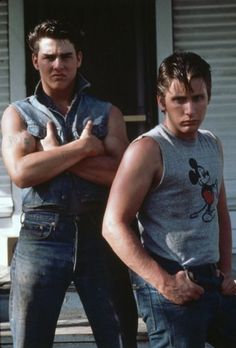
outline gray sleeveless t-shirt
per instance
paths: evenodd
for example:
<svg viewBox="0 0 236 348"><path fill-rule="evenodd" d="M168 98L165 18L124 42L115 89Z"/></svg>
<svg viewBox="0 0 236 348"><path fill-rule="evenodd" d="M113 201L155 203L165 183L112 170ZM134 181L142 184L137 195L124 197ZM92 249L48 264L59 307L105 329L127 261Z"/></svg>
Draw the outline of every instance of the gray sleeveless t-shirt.
<svg viewBox="0 0 236 348"><path fill-rule="evenodd" d="M191 266L217 262L219 258L219 233L217 207L219 193L222 181L223 169L223 159L221 147L218 139L209 131L199 130L195 140L183 140L174 136L163 125L159 125L142 136L150 136L160 145L163 162L163 175L160 184L147 195L139 213L139 221L143 228L142 239L145 247L149 252L178 262L183 266Z"/></svg>

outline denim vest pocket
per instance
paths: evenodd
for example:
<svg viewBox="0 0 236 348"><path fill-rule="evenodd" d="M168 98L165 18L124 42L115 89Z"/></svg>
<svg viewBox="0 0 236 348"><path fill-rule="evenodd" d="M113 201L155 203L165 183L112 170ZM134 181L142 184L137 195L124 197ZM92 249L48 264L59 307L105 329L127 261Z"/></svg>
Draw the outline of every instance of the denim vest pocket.
<svg viewBox="0 0 236 348"><path fill-rule="evenodd" d="M33 123L29 123L27 129L28 133L37 138L41 139L45 138L46 134L46 128L41 125L41 126L37 124Z"/></svg>
<svg viewBox="0 0 236 348"><path fill-rule="evenodd" d="M93 123L92 132L93 135L100 139L104 139L104 138L107 134L107 122L106 117L105 119L103 115L100 116L94 119L91 117L87 117L84 119L82 124L78 124L77 127L77 129L73 131L74 138L78 138L81 134L86 125L86 123L90 120L92 120Z"/></svg>
<svg viewBox="0 0 236 348"><path fill-rule="evenodd" d="M93 123L92 134L101 139L105 137L107 133L107 124L106 126L107 119L103 116L105 115L101 115L101 116L95 118L95 119L88 117L83 121L83 126L84 128L89 119L91 119Z"/></svg>

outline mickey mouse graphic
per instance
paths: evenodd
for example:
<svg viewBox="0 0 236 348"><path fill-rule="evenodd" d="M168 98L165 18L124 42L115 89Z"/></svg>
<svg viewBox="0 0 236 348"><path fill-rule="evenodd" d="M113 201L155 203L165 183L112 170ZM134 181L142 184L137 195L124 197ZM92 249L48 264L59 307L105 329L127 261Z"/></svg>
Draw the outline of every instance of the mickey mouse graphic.
<svg viewBox="0 0 236 348"><path fill-rule="evenodd" d="M192 169L189 172L189 178L190 180L193 185L199 184L201 187L201 194L203 198L205 204L204 205L201 209L195 212L190 215L190 218L194 218L198 217L201 212L203 212L202 217L203 222L208 222L212 221L215 216L215 207L212 208L213 203L215 198L218 194L218 190L217 179L214 184L210 183L210 175L208 170L207 170L203 167L199 165L198 164L196 160L190 157L189 162L189 163Z"/></svg>

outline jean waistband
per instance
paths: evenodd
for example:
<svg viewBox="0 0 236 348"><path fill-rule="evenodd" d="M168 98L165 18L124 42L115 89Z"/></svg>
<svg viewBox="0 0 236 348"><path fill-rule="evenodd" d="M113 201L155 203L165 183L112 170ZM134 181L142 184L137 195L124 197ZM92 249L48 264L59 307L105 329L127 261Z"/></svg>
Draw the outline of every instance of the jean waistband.
<svg viewBox="0 0 236 348"><path fill-rule="evenodd" d="M205 264L207 265L193 267L189 267L187 270L189 278L194 282L199 285L206 289L211 290L216 289L220 289L220 287L224 279L224 277L222 273L218 270L216 265L214 264Z"/></svg>
<svg viewBox="0 0 236 348"><path fill-rule="evenodd" d="M23 206L23 213L56 213L60 215L67 216L80 216L87 215L91 213L102 212L100 211L105 211L105 203L95 201L97 202L89 202L83 203L83 205L76 207L74 207L74 209L68 212L68 208L66 209L56 205L47 205L35 207L30 207Z"/></svg>
<svg viewBox="0 0 236 348"><path fill-rule="evenodd" d="M32 220L40 222L42 221L47 223L51 223L52 222L57 224L61 221L75 222L79 222L86 221L92 217L96 217L95 216L99 217L99 218L103 216L104 212L102 209L98 209L96 212L92 211L86 213L84 212L80 214L70 214L62 212L57 211L39 210L33 210L21 213L20 220L21 224L22 224L27 220Z"/></svg>
<svg viewBox="0 0 236 348"><path fill-rule="evenodd" d="M72 212L61 209L57 207L52 206L48 207L42 207L27 209L23 209L22 214L41 214L41 213L45 215L56 214L59 216L66 217L85 216L90 214L103 213L104 213L105 209L105 206L101 204L100 206L96 205L92 205L88 206L88 205L83 209L77 212Z"/></svg>
<svg viewBox="0 0 236 348"><path fill-rule="evenodd" d="M197 273L199 274L203 274L207 276L207 275L211 276L212 275L216 275L217 273L217 264L213 263L208 263L210 264L206 264L195 266L187 266L183 268L189 271L193 273L193 274Z"/></svg>
<svg viewBox="0 0 236 348"><path fill-rule="evenodd" d="M163 267L168 273L173 274L177 273L179 271L183 270L187 270L191 272L198 273L213 275L216 274L217 270L217 264L215 263L209 263L200 265L192 266L182 266L179 262L162 257L162 256L151 253L149 253L161 267Z"/></svg>

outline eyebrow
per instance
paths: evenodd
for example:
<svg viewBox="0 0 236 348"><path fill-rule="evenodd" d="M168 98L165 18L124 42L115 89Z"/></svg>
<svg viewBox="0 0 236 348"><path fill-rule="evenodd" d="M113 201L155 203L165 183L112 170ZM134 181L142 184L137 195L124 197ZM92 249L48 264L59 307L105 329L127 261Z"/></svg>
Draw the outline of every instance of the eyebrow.
<svg viewBox="0 0 236 348"><path fill-rule="evenodd" d="M183 95L179 94L177 95L175 95L170 98L173 100L178 100L188 98L188 96L184 94ZM202 97L206 96L205 95L204 93L193 93L192 95L191 93L191 98Z"/></svg>
<svg viewBox="0 0 236 348"><path fill-rule="evenodd" d="M55 57L57 56L63 58L70 56L74 55L73 54L73 52L69 52L71 51L59 54L49 53L43 53L42 51L42 55L45 57Z"/></svg>

